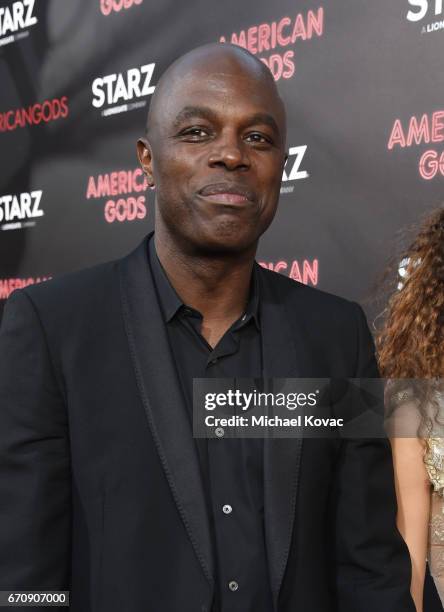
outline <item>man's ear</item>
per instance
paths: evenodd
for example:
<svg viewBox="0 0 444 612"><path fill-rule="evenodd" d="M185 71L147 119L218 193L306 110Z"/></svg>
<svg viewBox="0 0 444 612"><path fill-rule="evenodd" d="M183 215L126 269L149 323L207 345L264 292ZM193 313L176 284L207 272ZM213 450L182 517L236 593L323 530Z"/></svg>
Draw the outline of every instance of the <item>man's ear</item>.
<svg viewBox="0 0 444 612"><path fill-rule="evenodd" d="M146 174L148 184L150 187L154 186L154 178L152 168L152 154L150 144L146 138L140 138L137 142L137 154L139 161L144 173Z"/></svg>

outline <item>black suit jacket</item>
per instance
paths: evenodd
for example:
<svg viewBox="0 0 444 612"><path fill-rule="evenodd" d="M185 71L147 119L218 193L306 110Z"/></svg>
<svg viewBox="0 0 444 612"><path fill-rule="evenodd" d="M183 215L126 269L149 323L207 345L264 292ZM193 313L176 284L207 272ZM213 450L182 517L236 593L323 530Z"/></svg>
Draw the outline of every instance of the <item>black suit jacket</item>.
<svg viewBox="0 0 444 612"><path fill-rule="evenodd" d="M6 304L0 338L0 590L71 589L71 610L78 612L210 612L214 581L209 524L195 446L148 266L147 239L125 258L14 292ZM273 598L277 612L407 612L415 610L409 594L410 563L406 547L395 527L396 508L390 450L385 440L317 440L271 439L264 442L265 537ZM265 377L377 377L372 339L360 306L260 268L262 333Z"/></svg>

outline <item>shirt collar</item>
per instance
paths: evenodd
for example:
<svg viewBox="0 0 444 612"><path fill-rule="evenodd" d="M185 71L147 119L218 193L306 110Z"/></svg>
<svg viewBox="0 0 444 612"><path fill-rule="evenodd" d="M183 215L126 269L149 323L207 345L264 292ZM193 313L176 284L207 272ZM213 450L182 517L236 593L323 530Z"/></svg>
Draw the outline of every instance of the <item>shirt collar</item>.
<svg viewBox="0 0 444 612"><path fill-rule="evenodd" d="M167 323L174 317L177 312L184 304L171 284L161 264L156 252L153 234L149 241L148 247L149 253L149 261L158 295L164 318Z"/></svg>
<svg viewBox="0 0 444 612"><path fill-rule="evenodd" d="M149 261L165 322L169 323L181 308L186 306L179 296L170 282L161 264L156 252L153 234L148 243ZM253 318L258 329L260 329L259 300L259 282L257 269L257 265L254 263L253 268L249 299L244 314L239 320L235 328L240 328L252 318Z"/></svg>
<svg viewBox="0 0 444 612"><path fill-rule="evenodd" d="M247 322L250 318L254 319L257 329L260 330L260 308L259 283L257 267L256 263L254 263L253 266L250 290L249 298L245 312L243 316L245 316L244 322Z"/></svg>

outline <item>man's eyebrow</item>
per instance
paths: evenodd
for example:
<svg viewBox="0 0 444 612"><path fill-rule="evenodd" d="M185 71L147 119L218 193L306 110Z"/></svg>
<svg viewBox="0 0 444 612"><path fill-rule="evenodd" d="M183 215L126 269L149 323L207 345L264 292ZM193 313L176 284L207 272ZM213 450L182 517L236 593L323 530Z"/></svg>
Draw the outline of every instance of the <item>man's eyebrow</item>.
<svg viewBox="0 0 444 612"><path fill-rule="evenodd" d="M209 121L217 121L217 115L210 107L196 106L186 106L178 113L173 123L174 128L179 128L182 123L188 119L200 117L207 119ZM280 130L276 121L273 116L268 113L259 112L249 117L246 123L249 125L260 124L265 124L272 128L276 134L280 135Z"/></svg>
<svg viewBox="0 0 444 612"><path fill-rule="evenodd" d="M173 124L174 128L178 128L182 123L188 119L195 117L201 117L213 122L216 118L216 113L207 107L197 106L186 106L179 112L174 120Z"/></svg>
<svg viewBox="0 0 444 612"><path fill-rule="evenodd" d="M259 124L263 124L267 125L273 129L276 133L276 134L280 135L280 130L276 121L273 116L267 113L257 113L251 117L248 121L248 125Z"/></svg>

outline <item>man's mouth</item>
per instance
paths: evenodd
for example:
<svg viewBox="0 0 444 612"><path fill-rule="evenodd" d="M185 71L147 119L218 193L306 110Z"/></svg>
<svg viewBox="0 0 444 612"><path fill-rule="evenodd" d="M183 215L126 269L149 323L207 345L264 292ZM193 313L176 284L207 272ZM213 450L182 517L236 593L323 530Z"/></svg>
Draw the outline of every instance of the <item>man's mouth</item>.
<svg viewBox="0 0 444 612"><path fill-rule="evenodd" d="M255 200L255 194L243 186L230 183L217 183L208 185L197 192L206 199L217 203L230 204L244 204Z"/></svg>
<svg viewBox="0 0 444 612"><path fill-rule="evenodd" d="M205 196L207 200L231 204L239 204L247 202L248 198L240 194L226 193L220 193L216 194L212 194Z"/></svg>

